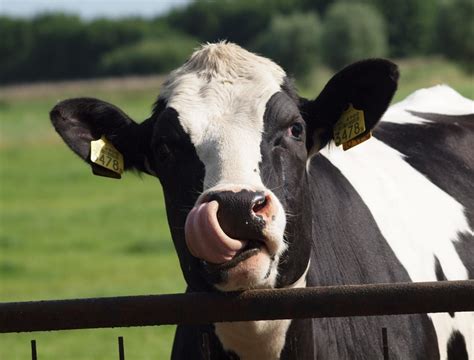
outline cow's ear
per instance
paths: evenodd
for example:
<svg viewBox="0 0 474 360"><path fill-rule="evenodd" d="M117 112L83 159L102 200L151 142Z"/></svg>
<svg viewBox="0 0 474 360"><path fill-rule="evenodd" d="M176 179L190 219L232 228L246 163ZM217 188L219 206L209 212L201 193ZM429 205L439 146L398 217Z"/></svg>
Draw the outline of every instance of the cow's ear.
<svg viewBox="0 0 474 360"><path fill-rule="evenodd" d="M355 63L344 68L333 76L316 99L311 101L303 100L300 105L301 113L307 124L307 145L309 153L314 153L326 145L333 137L334 127L343 114L351 105L355 109L363 111L365 122L366 133L373 129L386 110L396 90L399 75L397 66L388 60L380 59L370 59Z"/></svg>
<svg viewBox="0 0 474 360"><path fill-rule="evenodd" d="M147 164L147 158L151 141L152 125L150 119L139 125L135 122L116 106L100 100L91 98L76 98L61 101L50 112L51 121L56 130L70 148L97 171L97 165L92 163L90 158L91 152L91 142L103 137L117 149L123 157L124 170L135 168L144 172L150 173ZM104 170L103 174L107 175L108 171Z"/></svg>

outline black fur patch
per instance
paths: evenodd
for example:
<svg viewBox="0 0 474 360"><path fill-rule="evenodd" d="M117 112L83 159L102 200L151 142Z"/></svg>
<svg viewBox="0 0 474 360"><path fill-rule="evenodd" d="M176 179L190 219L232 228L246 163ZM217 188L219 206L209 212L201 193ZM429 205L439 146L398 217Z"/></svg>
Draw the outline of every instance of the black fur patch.
<svg viewBox="0 0 474 360"><path fill-rule="evenodd" d="M400 124L383 122L374 130L374 136L391 147L405 155L405 159L411 166L424 175L433 183L455 199L463 206L469 226L474 228L474 173L474 160L472 143L474 145L474 114L454 116L455 115L428 114L416 112L411 112L412 114L435 122L428 122L424 124ZM466 267L470 278L474 278L474 235L467 233L459 233L457 241L453 242L459 256Z"/></svg>
<svg viewBox="0 0 474 360"><path fill-rule="evenodd" d="M472 143L474 143L474 115L464 116L448 116L436 114L422 114L429 119L436 119L436 122L429 122L425 124L400 124L385 122L381 123L374 131L374 136L406 156L406 161L412 166L427 177L436 185L453 197L466 208L466 213L470 226L474 229L474 188L472 180L474 176L474 160ZM412 113L419 116L423 113Z"/></svg>
<svg viewBox="0 0 474 360"><path fill-rule="evenodd" d="M438 281L446 281L447 279L444 273L439 260L436 256L434 256L435 268L435 274ZM453 319L455 315L454 312L449 312L449 314Z"/></svg>
<svg viewBox="0 0 474 360"><path fill-rule="evenodd" d="M289 135L288 129L295 122L303 123L290 82L285 82L282 91L274 94L267 103L264 115L264 131L260 148L262 159L260 166L260 172L263 184L274 193L288 214L285 235L288 247L280 259L278 270L277 287L283 287L291 284L300 278L306 269L311 251L311 225L308 221L311 217L311 206L307 199L310 190L307 185L305 169L307 154L303 135L301 139L296 139Z"/></svg>
<svg viewBox="0 0 474 360"><path fill-rule="evenodd" d="M383 236L367 206L354 188L338 169L323 156L317 154L311 161L310 175L311 201L313 208L313 252L307 286L349 285L353 284L411 282L410 277ZM399 334L389 342L390 351L394 358L405 359L424 359L429 360L439 358L436 333L429 317L424 314L412 315L313 319L316 358L329 359L352 359L381 358L382 339L381 332L382 327L387 327L389 334Z"/></svg>
<svg viewBox="0 0 474 360"><path fill-rule="evenodd" d="M464 336L460 332L456 330L451 333L451 335L447 347L447 355L448 353L447 360L468 360L467 348Z"/></svg>

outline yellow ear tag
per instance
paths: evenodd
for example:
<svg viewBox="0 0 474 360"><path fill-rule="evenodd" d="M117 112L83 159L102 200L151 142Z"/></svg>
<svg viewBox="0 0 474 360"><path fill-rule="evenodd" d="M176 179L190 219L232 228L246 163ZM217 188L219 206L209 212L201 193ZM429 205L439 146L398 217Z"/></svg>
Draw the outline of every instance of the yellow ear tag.
<svg viewBox="0 0 474 360"><path fill-rule="evenodd" d="M343 146L343 150L345 151L353 147L358 145L363 142L371 138L372 134L370 130L369 132L368 132L346 142L342 144Z"/></svg>
<svg viewBox="0 0 474 360"><path fill-rule="evenodd" d="M124 163L122 154L103 136L99 140L91 141L91 153L90 158L91 162L100 166L100 168L93 166L93 170L94 174L104 176L116 178L120 178L124 168Z"/></svg>
<svg viewBox="0 0 474 360"><path fill-rule="evenodd" d="M337 146L341 144L345 143L355 138L364 133L366 129L365 124L364 112L362 110L358 110L353 107L351 103L349 106L342 114L340 118L336 123L333 130L333 134L334 140Z"/></svg>

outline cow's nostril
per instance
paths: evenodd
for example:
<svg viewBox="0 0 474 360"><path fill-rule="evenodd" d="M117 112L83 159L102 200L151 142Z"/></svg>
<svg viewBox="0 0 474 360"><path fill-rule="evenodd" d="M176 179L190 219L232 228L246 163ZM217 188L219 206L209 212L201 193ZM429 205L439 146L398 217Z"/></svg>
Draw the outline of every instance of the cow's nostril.
<svg viewBox="0 0 474 360"><path fill-rule="evenodd" d="M257 214L264 209L267 205L267 197L262 194L258 194L253 200L252 203L252 209L253 213Z"/></svg>

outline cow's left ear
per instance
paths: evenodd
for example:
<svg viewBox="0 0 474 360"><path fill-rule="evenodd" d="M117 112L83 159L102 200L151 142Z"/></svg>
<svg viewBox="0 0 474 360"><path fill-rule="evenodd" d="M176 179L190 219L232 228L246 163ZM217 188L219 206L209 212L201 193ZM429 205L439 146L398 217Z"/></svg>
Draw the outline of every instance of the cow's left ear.
<svg viewBox="0 0 474 360"><path fill-rule="evenodd" d="M386 110L396 90L399 74L397 66L388 60L380 59L370 59L355 63L344 68L333 76L316 99L311 101L301 100L300 111L307 124L307 145L309 154L313 154L326 145L333 137L334 127L346 109L351 105L355 109L364 111L366 133L374 128Z"/></svg>
<svg viewBox="0 0 474 360"><path fill-rule="evenodd" d="M105 164L110 170L91 161L91 142L101 139L105 139L106 143L111 145L123 156L123 170L136 169L143 172L151 173L147 165L147 158L151 142L152 130L152 120L146 120L139 125L117 107L109 103L93 98L75 98L61 101L50 111L50 117L53 125L66 144L81 158L89 164L96 174L112 177L119 177L110 165L112 159L105 157ZM115 156L110 152L111 146L103 147L103 153Z"/></svg>

